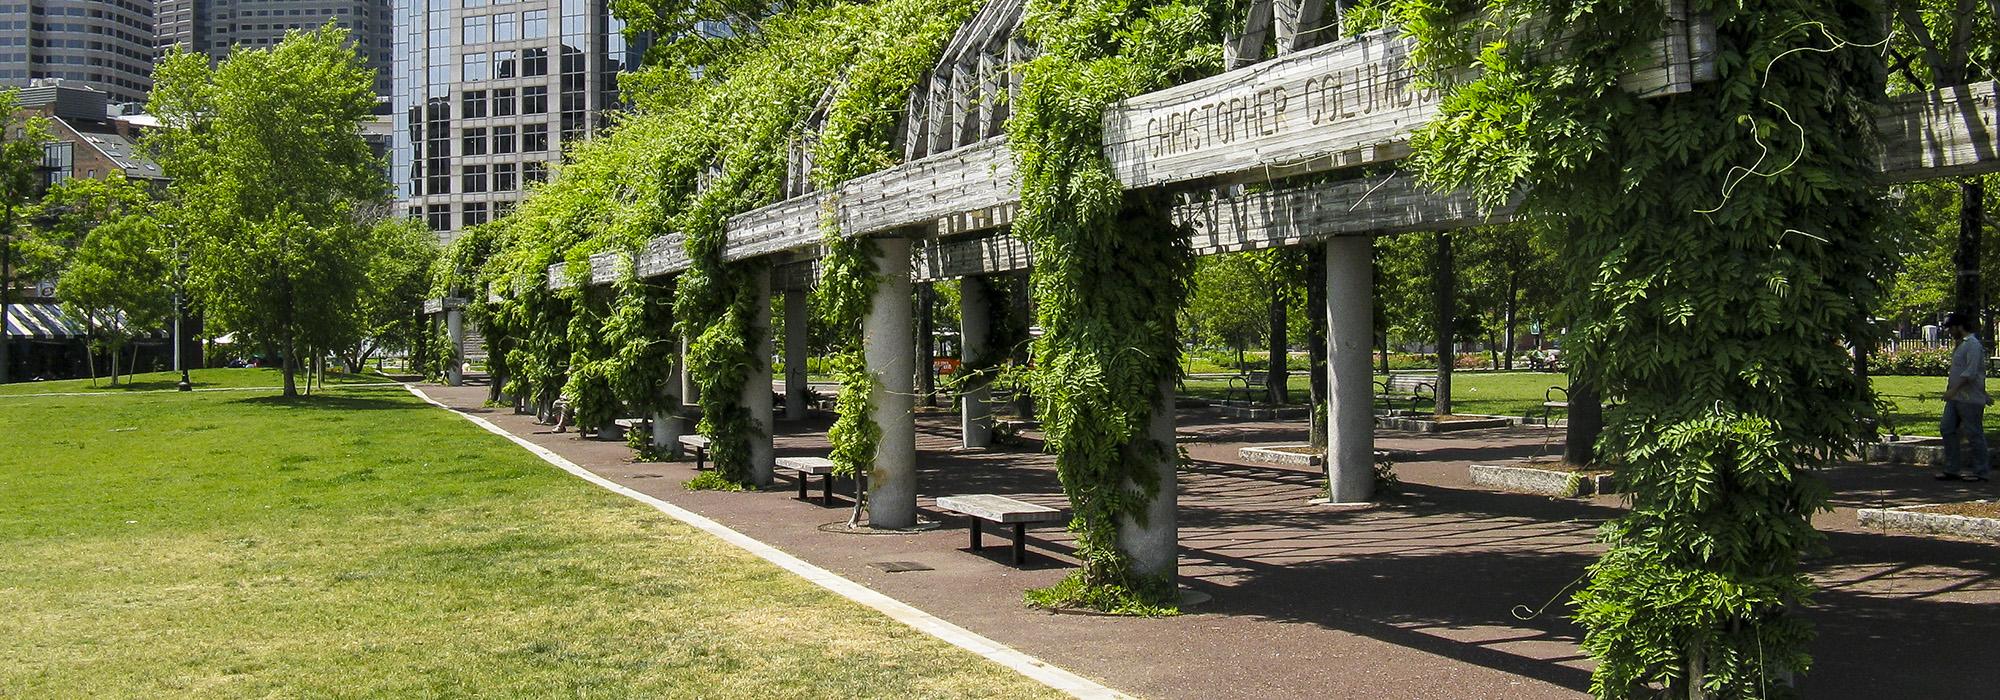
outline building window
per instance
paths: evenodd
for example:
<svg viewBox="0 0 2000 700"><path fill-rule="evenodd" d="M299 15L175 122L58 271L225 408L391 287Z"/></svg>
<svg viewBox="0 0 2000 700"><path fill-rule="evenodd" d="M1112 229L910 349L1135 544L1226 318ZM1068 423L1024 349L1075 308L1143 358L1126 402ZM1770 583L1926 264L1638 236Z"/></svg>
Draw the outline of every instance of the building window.
<svg viewBox="0 0 2000 700"><path fill-rule="evenodd" d="M461 191L465 193L482 193L487 191L487 167L483 165L468 165L463 167L461 175Z"/></svg>
<svg viewBox="0 0 2000 700"><path fill-rule="evenodd" d="M510 12L492 16L493 22L492 29L494 42L507 42L519 39L519 31L518 16Z"/></svg>
<svg viewBox="0 0 2000 700"><path fill-rule="evenodd" d="M492 96L492 114L496 117L508 117L516 114L516 90L512 88L494 89Z"/></svg>
<svg viewBox="0 0 2000 700"><path fill-rule="evenodd" d="M522 164L522 178L524 182L529 183L544 182L547 178L547 168L546 163L538 161L527 162Z"/></svg>
<svg viewBox="0 0 2000 700"><path fill-rule="evenodd" d="M525 39L540 39L548 37L548 10L530 10L522 13L522 29L521 36Z"/></svg>
<svg viewBox="0 0 2000 700"><path fill-rule="evenodd" d="M461 147L460 156L472 156L487 155L487 130L481 126L480 128L464 128L461 135Z"/></svg>
<svg viewBox="0 0 2000 700"><path fill-rule="evenodd" d="M516 152L516 126L495 126L492 131L493 147L491 151L495 154L511 154Z"/></svg>
<svg viewBox="0 0 2000 700"><path fill-rule="evenodd" d="M493 165L493 190L497 192L510 192L518 189L518 184L515 164L509 163Z"/></svg>
<svg viewBox="0 0 2000 700"><path fill-rule="evenodd" d="M462 55L462 79L467 82L474 81L482 81L488 79L488 55L484 52Z"/></svg>
<svg viewBox="0 0 2000 700"><path fill-rule="evenodd" d="M461 219L463 226L468 227L480 225L487 222L487 204L483 202L469 202L464 204Z"/></svg>
<svg viewBox="0 0 2000 700"><path fill-rule="evenodd" d="M544 114L548 112L548 86L528 86L521 89L521 113L529 115L538 114Z"/></svg>
<svg viewBox="0 0 2000 700"><path fill-rule="evenodd" d="M507 79L516 77L516 60L517 52L512 50L493 52L493 71L495 79Z"/></svg>
<svg viewBox="0 0 2000 700"><path fill-rule="evenodd" d="M441 232L452 230L451 221L451 206L447 204L434 204L428 206L426 219L429 226L432 230Z"/></svg>
<svg viewBox="0 0 2000 700"><path fill-rule="evenodd" d="M461 109L463 118L482 118L487 116L487 91L463 91L461 98Z"/></svg>
<svg viewBox="0 0 2000 700"><path fill-rule="evenodd" d="M548 62L548 50L544 48L529 48L521 51L521 75L527 77L544 76L548 74L549 67Z"/></svg>
<svg viewBox="0 0 2000 700"><path fill-rule="evenodd" d="M490 43L489 24L489 18L485 16L462 18L462 27L461 44L468 46Z"/></svg>
<svg viewBox="0 0 2000 700"><path fill-rule="evenodd" d="M549 128L547 123L523 124L521 135L521 151L531 153L548 151L549 139Z"/></svg>

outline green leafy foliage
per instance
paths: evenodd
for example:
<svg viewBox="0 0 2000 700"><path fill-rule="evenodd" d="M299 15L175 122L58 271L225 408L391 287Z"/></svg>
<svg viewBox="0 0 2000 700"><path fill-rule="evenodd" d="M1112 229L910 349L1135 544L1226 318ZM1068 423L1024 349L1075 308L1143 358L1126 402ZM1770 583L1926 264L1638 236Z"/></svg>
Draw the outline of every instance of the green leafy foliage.
<svg viewBox="0 0 2000 700"><path fill-rule="evenodd" d="M359 212L385 198L389 190L380 164L359 129L375 107L374 76L351 46L346 31L329 25L321 29L291 32L272 49L240 49L212 68L207 56L171 50L158 66L149 109L163 125L146 139L172 181L169 194L177 209L172 221L190 238L190 276L212 328L233 331L285 358L287 396L297 393L291 378L303 358L347 346L360 333L356 290L364 286L371 249Z"/></svg>
<svg viewBox="0 0 2000 700"><path fill-rule="evenodd" d="M1787 697L1789 675L1807 669L1809 629L1792 614L1812 592L1798 560L1821 546L1809 517L1826 506L1825 489L1811 472L1852 442L1871 404L1837 341L1860 330L1880 293L1872 267L1886 256L1873 178L1871 104L1883 91L1868 45L1882 26L1867 4L1756 0L1690 3L1690 10L1713 14L1718 35L1718 78L1682 95L1643 100L1621 87L1620 75L1645 58L1647 41L1663 26L1658 5L1597 0L1496 0L1469 23L1462 3L1401 0L1394 13L1417 40L1420 71L1444 91L1440 116L1416 135L1414 159L1428 182L1467 189L1491 205L1526 191L1523 213L1561 225L1558 247L1574 295L1565 355L1575 378L1626 400L1611 413L1599 448L1634 492L1632 512L1605 526L1606 553L1575 600L1587 651L1599 660L1591 690L1603 699L1686 694L1697 683L1710 698ZM1547 23L1523 33L1531 17Z"/></svg>
<svg viewBox="0 0 2000 700"><path fill-rule="evenodd" d="M1227 3L1178 0L1139 2L1075 0L1029 4L1024 29L1043 53L1021 67L1022 82L1007 129L1021 173L1022 211L1014 229L1035 252L1032 284L1045 334L1034 345L1033 393L1041 403L1048 448L1057 454L1058 473L1074 510L1072 526L1082 567L1063 583L1030 595L1030 601L1052 606L1077 605L1112 611L1151 610L1171 605L1174 585L1164 575L1135 571L1131 557L1118 548L1118 529L1126 518L1142 518L1159 487L1157 465L1173 458L1170 446L1153 441L1147 434L1159 386L1177 376L1177 315L1186 300L1194 259L1180 230L1166 215L1167 198L1157 193L1126 194L1102 153L1101 111L1112 102L1219 70L1221 26L1231 14Z"/></svg>

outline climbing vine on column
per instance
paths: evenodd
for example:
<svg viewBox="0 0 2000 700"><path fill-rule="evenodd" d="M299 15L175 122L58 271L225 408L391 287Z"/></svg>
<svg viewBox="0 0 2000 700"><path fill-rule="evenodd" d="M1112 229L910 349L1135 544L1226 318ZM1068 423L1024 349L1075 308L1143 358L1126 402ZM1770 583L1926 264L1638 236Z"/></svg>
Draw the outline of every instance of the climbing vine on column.
<svg viewBox="0 0 2000 700"><path fill-rule="evenodd" d="M1470 189L1490 206L1526 189L1523 215L1559 220L1568 228L1560 250L1576 290L1564 359L1622 407L1610 412L1600 448L1632 493L1632 510L1602 530L1609 551L1589 570L1589 583L1574 599L1586 650L1598 660L1591 690L1602 698L1673 696L1790 697L1789 677L1808 668L1810 629L1795 615L1812 591L1799 559L1823 546L1809 519L1826 507L1826 490L1814 471L1850 446L1871 406L1839 344L1876 301L1875 261L1887 258L1879 235L1870 104L1883 93L1875 56L1859 45L1875 42L1881 25L1872 3L1775 0L1687 3L1717 26L1717 77L1685 94L1641 99L1621 84L1621 75L1649 60L1648 42L1664 30L1658 5L1607 0L1502 0L1486 4L1482 22L1516 42L1477 43L1463 19L1467 3L1399 0L1396 14L1417 41L1420 69L1443 91L1441 113L1414 141L1416 166L1435 186ZM1556 20L1532 33L1508 33L1528 17Z"/></svg>
<svg viewBox="0 0 2000 700"><path fill-rule="evenodd" d="M1111 102L1215 72L1221 63L1220 38L1228 7L1223 2L1075 0L1028 4L1025 31L1043 53L1025 65L1008 131L1021 174L1022 211L1013 228L1035 253L1032 284L1045 334L1034 345L1033 391L1041 403L1043 426L1071 507L1081 568L1056 586L1029 594L1039 604L1137 612L1158 611L1171 604L1175 584L1167 577L1135 571L1131 557L1117 546L1122 519L1141 519L1160 487L1156 465L1174 458L1173 448L1147 436L1159 385L1177 376L1177 315L1187 295L1193 257L1182 232L1164 215L1169 201L1156 191L1126 194L1103 154L1102 112Z"/></svg>

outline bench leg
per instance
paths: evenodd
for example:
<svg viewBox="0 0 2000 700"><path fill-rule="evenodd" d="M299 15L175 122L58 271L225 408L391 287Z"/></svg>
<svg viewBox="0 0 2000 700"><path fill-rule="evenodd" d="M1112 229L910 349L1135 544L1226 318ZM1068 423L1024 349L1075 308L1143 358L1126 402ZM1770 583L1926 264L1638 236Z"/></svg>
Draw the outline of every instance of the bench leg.
<svg viewBox="0 0 2000 700"><path fill-rule="evenodd" d="M981 551L983 548L981 539L982 529L982 525L980 519L975 516L970 519L970 548L974 551Z"/></svg>
<svg viewBox="0 0 2000 700"><path fill-rule="evenodd" d="M807 482L809 477L806 472L801 471L797 473L796 477L798 482L798 499L803 501L807 499Z"/></svg>
<svg viewBox="0 0 2000 700"><path fill-rule="evenodd" d="M1014 524L1014 536L1012 546L1012 563L1018 567L1023 563L1025 551L1025 527L1026 523L1018 522Z"/></svg>
<svg viewBox="0 0 2000 700"><path fill-rule="evenodd" d="M706 469L705 464L706 448L697 448L696 453L697 463L696 467L697 471L703 471Z"/></svg>
<svg viewBox="0 0 2000 700"><path fill-rule="evenodd" d="M830 472L822 476L823 496L822 501L824 506L831 507L832 503L834 475Z"/></svg>

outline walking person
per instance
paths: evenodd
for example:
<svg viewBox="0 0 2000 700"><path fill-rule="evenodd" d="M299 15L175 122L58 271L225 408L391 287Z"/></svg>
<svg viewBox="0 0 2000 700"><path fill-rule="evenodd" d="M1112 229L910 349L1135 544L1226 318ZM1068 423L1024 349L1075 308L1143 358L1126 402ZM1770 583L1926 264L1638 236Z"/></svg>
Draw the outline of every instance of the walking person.
<svg viewBox="0 0 2000 700"><path fill-rule="evenodd" d="M1983 430L1983 411L1993 401L1986 391L1984 366L1986 351L1981 341L1975 334L1971 316L1955 312L1946 316L1945 327L1957 344L1953 354L1946 388L1943 395L1945 402L1941 424L1941 433L1944 444L1944 469L1934 477L1939 480L1988 481L1991 469L1986 437ZM1963 474L1959 458L1959 441L1962 436L1970 450L1971 471Z"/></svg>

